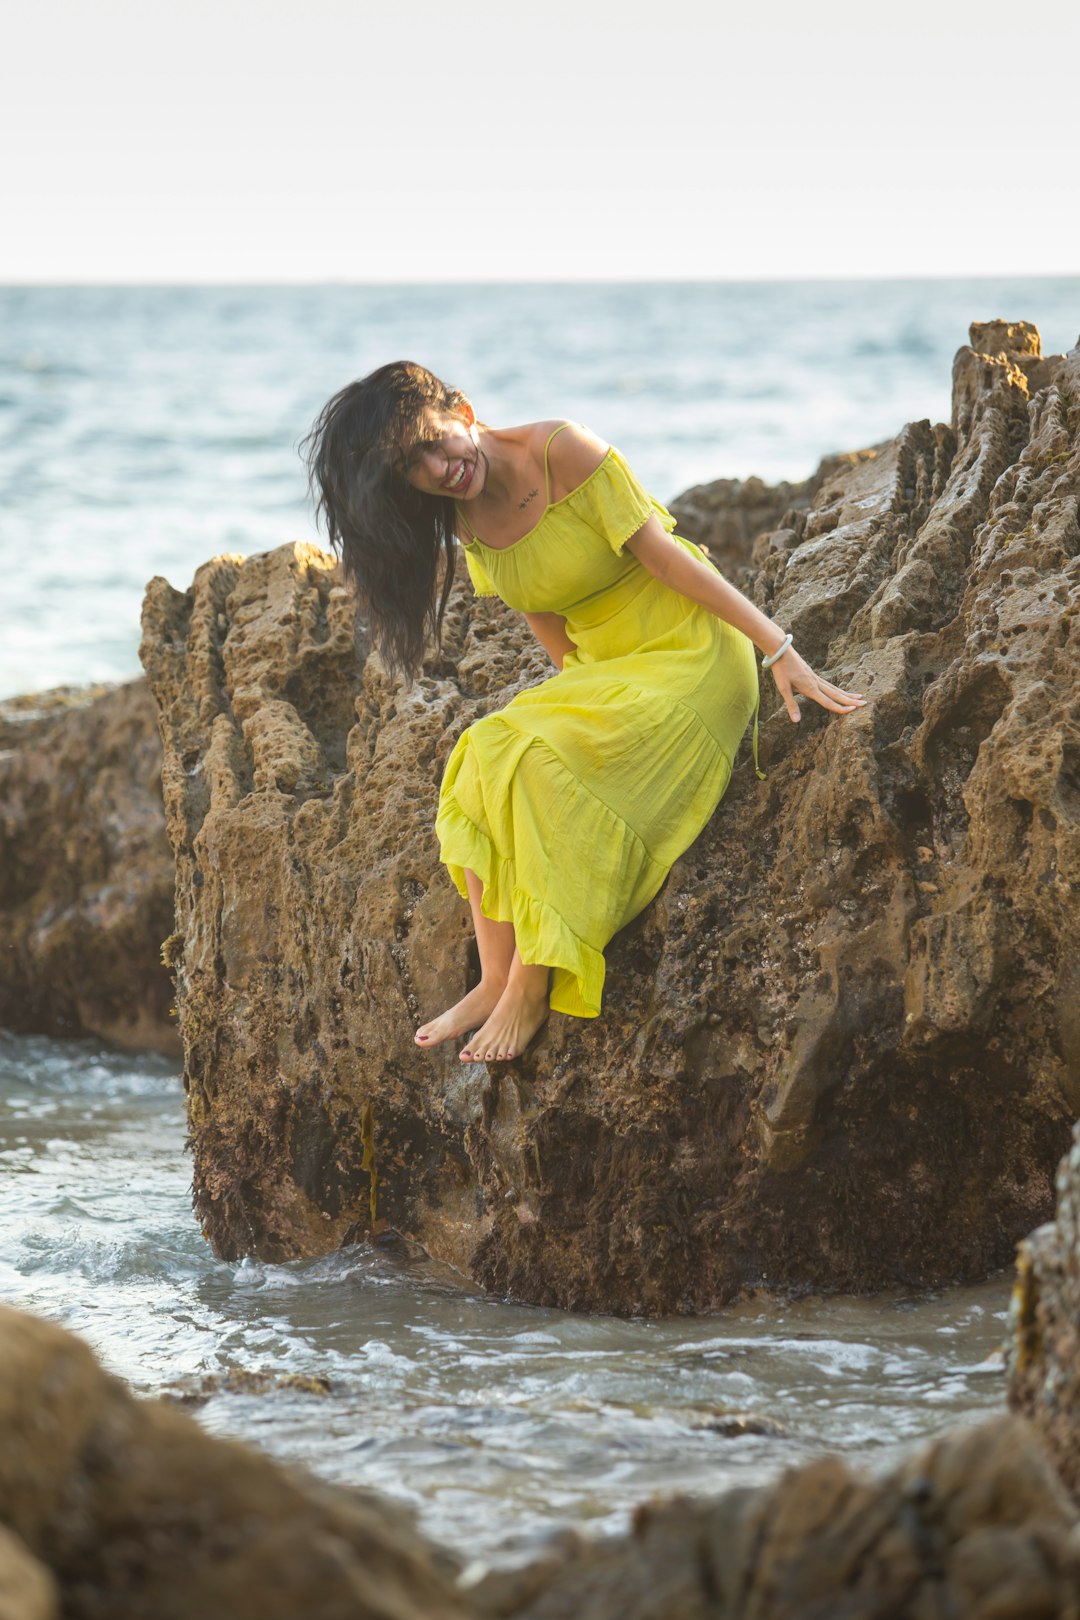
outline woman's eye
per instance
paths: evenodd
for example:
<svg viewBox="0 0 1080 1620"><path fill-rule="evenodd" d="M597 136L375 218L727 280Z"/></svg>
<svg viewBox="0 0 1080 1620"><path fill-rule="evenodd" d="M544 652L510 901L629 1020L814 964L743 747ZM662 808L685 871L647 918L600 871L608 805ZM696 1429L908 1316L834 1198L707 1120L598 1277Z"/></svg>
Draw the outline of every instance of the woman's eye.
<svg viewBox="0 0 1080 1620"><path fill-rule="evenodd" d="M428 453L437 451L440 447L442 441L436 438L417 442L408 454L407 465L411 468L418 466L423 459Z"/></svg>

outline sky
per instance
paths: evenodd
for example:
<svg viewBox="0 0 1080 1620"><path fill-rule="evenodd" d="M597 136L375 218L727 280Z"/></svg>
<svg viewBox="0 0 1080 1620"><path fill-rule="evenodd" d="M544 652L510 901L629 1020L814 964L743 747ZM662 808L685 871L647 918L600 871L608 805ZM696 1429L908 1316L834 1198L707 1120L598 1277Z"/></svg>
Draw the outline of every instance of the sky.
<svg viewBox="0 0 1080 1620"><path fill-rule="evenodd" d="M1066 274L1080 273L1080 184L1077 174L1074 76L1080 38L1080 6L1045 0L905 0L902 6L847 0L746 0L740 7L708 0L375 0L7 0L0 72L0 282L181 282L619 280Z"/></svg>

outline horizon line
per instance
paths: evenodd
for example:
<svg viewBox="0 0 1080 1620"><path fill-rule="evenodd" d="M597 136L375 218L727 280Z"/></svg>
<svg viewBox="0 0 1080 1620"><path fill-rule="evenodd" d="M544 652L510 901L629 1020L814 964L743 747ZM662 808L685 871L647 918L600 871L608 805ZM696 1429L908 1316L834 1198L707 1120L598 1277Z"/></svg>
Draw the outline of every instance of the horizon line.
<svg viewBox="0 0 1080 1620"><path fill-rule="evenodd" d="M1019 281L1080 281L1080 270L992 271L981 270L970 272L911 272L900 274L873 272L860 275L832 274L783 275L583 276L519 277L513 276L367 277L323 276L277 277L213 276L172 279L154 276L145 278L113 277L72 278L68 277L8 278L0 271L0 288L11 290L109 288L247 288L356 287L379 288L466 286L697 286L802 285L811 284L852 285L867 282L901 284L930 282Z"/></svg>

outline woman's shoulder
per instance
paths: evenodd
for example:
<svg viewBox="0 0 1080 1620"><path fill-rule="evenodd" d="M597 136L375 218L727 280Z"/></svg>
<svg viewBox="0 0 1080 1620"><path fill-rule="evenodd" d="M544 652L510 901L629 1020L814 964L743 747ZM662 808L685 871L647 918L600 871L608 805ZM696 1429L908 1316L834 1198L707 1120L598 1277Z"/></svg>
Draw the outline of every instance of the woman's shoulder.
<svg viewBox="0 0 1080 1620"><path fill-rule="evenodd" d="M582 484L596 472L610 452L611 446L582 423L555 418L551 423L537 425L545 428L544 441L547 450L552 489L552 499L559 500Z"/></svg>

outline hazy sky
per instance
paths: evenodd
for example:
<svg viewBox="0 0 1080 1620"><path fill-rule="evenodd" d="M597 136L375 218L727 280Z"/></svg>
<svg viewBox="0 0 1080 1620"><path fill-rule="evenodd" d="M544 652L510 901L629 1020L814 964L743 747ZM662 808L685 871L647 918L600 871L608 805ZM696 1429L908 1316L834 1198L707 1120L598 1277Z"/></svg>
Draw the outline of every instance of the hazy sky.
<svg viewBox="0 0 1080 1620"><path fill-rule="evenodd" d="M547 0L529 5L493 0L30 0L6 6L0 74L0 280L442 280L1077 273L1080 269L1080 190L1075 109L1080 5L996 0L809 0L716 5L715 0Z"/></svg>

